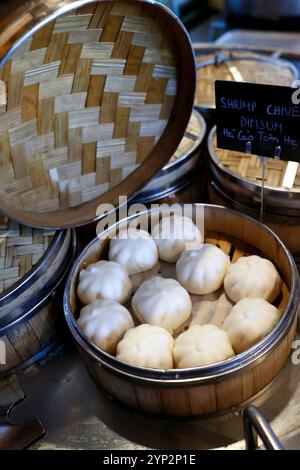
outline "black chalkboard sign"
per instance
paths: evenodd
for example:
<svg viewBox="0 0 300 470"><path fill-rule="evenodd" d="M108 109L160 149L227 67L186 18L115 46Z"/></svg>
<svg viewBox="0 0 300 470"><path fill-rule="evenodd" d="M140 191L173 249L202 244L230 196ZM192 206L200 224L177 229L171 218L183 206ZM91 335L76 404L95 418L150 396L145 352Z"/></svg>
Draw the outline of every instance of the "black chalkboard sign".
<svg viewBox="0 0 300 470"><path fill-rule="evenodd" d="M227 81L215 81L216 103L217 141L218 148L240 151L273 158L277 156L284 160L300 161L300 91L294 88L278 86L242 83Z"/></svg>

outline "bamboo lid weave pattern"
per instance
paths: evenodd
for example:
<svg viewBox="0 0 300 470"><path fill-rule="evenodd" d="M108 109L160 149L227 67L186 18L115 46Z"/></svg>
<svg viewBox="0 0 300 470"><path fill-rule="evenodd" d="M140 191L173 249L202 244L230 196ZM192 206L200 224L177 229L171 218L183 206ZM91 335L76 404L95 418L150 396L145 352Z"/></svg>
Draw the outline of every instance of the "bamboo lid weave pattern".
<svg viewBox="0 0 300 470"><path fill-rule="evenodd" d="M0 70L0 80L4 83L6 91L6 103L0 106L0 165L1 177L0 200L19 210L18 219L26 223L19 215L26 211L41 214L58 212L77 207L97 198L118 185L143 165L167 129L170 121L174 121L174 107L178 91L178 53L176 49L176 35L169 26L170 14L149 2L128 0L124 1L104 1L89 3L56 18L31 35L13 52ZM154 166L162 167L165 162L159 154L148 176L155 174ZM171 148L181 136L174 136ZM41 216L41 226L54 226L43 222ZM64 2L53 1L63 7ZM48 7L50 2L41 2ZM60 226L64 226L62 216Z"/></svg>
<svg viewBox="0 0 300 470"><path fill-rule="evenodd" d="M262 182L262 168L261 159L257 156L218 148L217 145L216 134L213 135L213 148L219 164L233 173L256 183L261 184ZM266 163L265 184L272 187L282 188L286 188L285 182L291 165L294 165L291 184L289 184L287 189L300 190L300 165L295 162L289 162L280 160L268 159Z"/></svg>
<svg viewBox="0 0 300 470"><path fill-rule="evenodd" d="M1 215L0 216L0 294L2 294L9 288L27 274L41 258L49 247L54 235L54 231L32 229L14 222Z"/></svg>
<svg viewBox="0 0 300 470"><path fill-rule="evenodd" d="M216 62L199 68L197 72L197 82L195 102L198 105L215 106L215 81L218 80L244 81L252 83L257 83L274 85L291 86L292 82L297 78L291 68L287 67L287 62L279 59L270 62L270 56L248 52L235 52L228 54L223 54L226 59L224 62L218 62L216 54L208 54L197 58L196 61L198 66L208 61ZM246 56L247 60L241 59ZM229 57L235 58L231 61Z"/></svg>

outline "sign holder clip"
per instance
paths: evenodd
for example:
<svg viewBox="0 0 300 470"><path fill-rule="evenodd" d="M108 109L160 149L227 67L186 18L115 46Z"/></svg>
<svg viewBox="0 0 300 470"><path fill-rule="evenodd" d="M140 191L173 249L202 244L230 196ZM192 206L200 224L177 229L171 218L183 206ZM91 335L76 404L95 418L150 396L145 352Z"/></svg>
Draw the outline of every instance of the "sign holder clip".
<svg viewBox="0 0 300 470"><path fill-rule="evenodd" d="M266 166L268 159L268 157L260 156L261 163L262 167L262 183L261 187L260 206L260 222L263 223L264 205L264 198L265 182ZM279 145L275 147L274 156L274 160L279 160L281 155L281 150L282 150L280 145ZM250 154L252 153L252 145L251 141L247 141L245 147L245 153Z"/></svg>

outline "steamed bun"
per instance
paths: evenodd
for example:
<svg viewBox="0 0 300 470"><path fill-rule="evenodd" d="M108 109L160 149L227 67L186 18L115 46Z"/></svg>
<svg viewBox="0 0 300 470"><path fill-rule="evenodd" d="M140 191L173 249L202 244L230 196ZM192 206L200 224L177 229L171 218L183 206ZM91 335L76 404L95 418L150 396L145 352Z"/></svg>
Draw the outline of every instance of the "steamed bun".
<svg viewBox="0 0 300 470"><path fill-rule="evenodd" d="M244 298L262 298L272 303L280 293L282 282L276 269L272 262L266 259L256 255L251 255L253 256L242 257L229 267L224 280L224 290L235 303Z"/></svg>
<svg viewBox="0 0 300 470"><path fill-rule="evenodd" d="M204 325L196 325L192 326L185 332L180 335L175 339L173 355L176 368L188 368L204 366L220 362L235 356L228 336L223 330L212 324L206 324Z"/></svg>
<svg viewBox="0 0 300 470"><path fill-rule="evenodd" d="M131 228L127 231L120 232L118 238L110 240L109 256L109 260L118 262L125 268L130 275L146 271L150 269L158 263L158 252L156 244L149 233L145 231Z"/></svg>
<svg viewBox="0 0 300 470"><path fill-rule="evenodd" d="M198 228L189 217L182 216L178 214L175 214L169 217L165 216L152 228L152 236L158 246L159 256L161 260L169 262L176 262L182 252L195 244L199 244L203 242L203 237Z"/></svg>
<svg viewBox="0 0 300 470"><path fill-rule="evenodd" d="M236 353L240 353L251 347L268 334L277 323L281 315L279 310L274 306L263 299L255 298L246 298L239 301L232 309L230 313L223 323L223 329L227 332L233 347Z"/></svg>
<svg viewBox="0 0 300 470"><path fill-rule="evenodd" d="M201 248L197 250L189 250L182 253L176 265L176 276L181 285L187 289L192 294L200 295L209 294L217 290L222 286L225 274L230 263L230 259L222 250L215 246L210 244L203 244Z"/></svg>
<svg viewBox="0 0 300 470"><path fill-rule="evenodd" d="M97 346L107 352L113 354L115 353L117 346L126 331L134 326L133 320L129 312L126 308L115 301L111 300L96 300L81 310L78 324L85 335Z"/></svg>
<svg viewBox="0 0 300 470"><path fill-rule="evenodd" d="M135 314L142 323L146 323L163 327L171 333L183 324L190 316L192 308L192 303L188 293L175 279L167 279L159 277L154 277L142 283L133 297L132 302L132 307Z"/></svg>
<svg viewBox="0 0 300 470"><path fill-rule="evenodd" d="M173 367L173 358L172 354L174 341L171 335L163 328L146 324L143 324L129 330L125 333L124 337L118 345L117 350L116 357L120 360L136 366L163 369L169 369Z"/></svg>
<svg viewBox="0 0 300 470"><path fill-rule="evenodd" d="M124 267L115 262L109 261L99 261L82 270L79 275L79 282L77 290L78 296L82 303L86 305L93 302L94 300L105 299L115 300L120 303L125 303L129 297L132 291L132 284L128 274Z"/></svg>

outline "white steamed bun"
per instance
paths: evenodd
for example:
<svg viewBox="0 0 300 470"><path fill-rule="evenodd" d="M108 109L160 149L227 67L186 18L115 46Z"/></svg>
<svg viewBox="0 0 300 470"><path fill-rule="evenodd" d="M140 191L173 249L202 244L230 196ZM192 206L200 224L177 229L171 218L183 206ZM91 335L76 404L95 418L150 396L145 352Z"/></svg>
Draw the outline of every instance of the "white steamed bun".
<svg viewBox="0 0 300 470"><path fill-rule="evenodd" d="M77 290L78 296L82 303L86 305L93 302L94 300L105 299L115 300L120 303L125 303L129 297L132 291L132 284L128 274L124 267L115 262L109 261L99 261L88 266L87 268L82 270L79 275L79 282Z"/></svg>
<svg viewBox="0 0 300 470"><path fill-rule="evenodd" d="M282 283L279 275L275 267L271 261L256 255L251 255L253 256L241 257L235 263L231 265L227 271L224 281L224 290L235 303L244 298L262 298L272 303L276 298L280 292Z"/></svg>
<svg viewBox="0 0 300 470"><path fill-rule="evenodd" d="M232 309L230 313L223 323L223 328L227 333L231 341L233 348L236 353L240 353L251 347L268 334L277 323L281 315L279 310L274 306L263 299L255 298L244 298L237 303Z"/></svg>
<svg viewBox="0 0 300 470"><path fill-rule="evenodd" d="M118 238L112 239L111 238L109 252L109 260L118 262L125 268L130 275L146 271L150 269L158 263L158 252L156 244L149 233L143 230L141 230L132 228L127 231L123 231L118 234Z"/></svg>
<svg viewBox="0 0 300 470"><path fill-rule="evenodd" d="M159 277L154 277L142 283L133 297L132 302L132 307L135 314L142 323L146 323L163 327L171 333L183 324L190 316L192 308L192 303L188 293L175 279L167 279Z"/></svg>
<svg viewBox="0 0 300 470"><path fill-rule="evenodd" d="M78 324L85 335L97 346L107 352L113 354L115 353L118 344L127 330L134 327L134 322L129 312L126 308L115 301L111 300L96 300L82 309L78 320Z"/></svg>
<svg viewBox="0 0 300 470"><path fill-rule="evenodd" d="M209 294L217 290L222 286L225 274L230 264L230 259L222 250L215 246L210 244L204 244L199 249L184 251L177 262L176 267L176 275L179 282L192 294L200 295Z"/></svg>
<svg viewBox="0 0 300 470"><path fill-rule="evenodd" d="M235 356L228 336L223 330L212 324L206 324L204 325L196 325L192 326L185 332L180 335L175 339L173 355L176 368L188 368L204 366L220 362Z"/></svg>
<svg viewBox="0 0 300 470"><path fill-rule="evenodd" d="M189 217L178 215L180 214L173 214L175 215L163 217L152 229L152 236L158 246L159 256L161 260L169 262L176 262L182 252L195 244L199 244L203 242L203 237L198 228Z"/></svg>
<svg viewBox="0 0 300 470"><path fill-rule="evenodd" d="M124 337L118 345L116 356L118 359L133 365L143 367L163 369L169 369L173 367L173 358L172 354L174 341L169 332L160 327L146 324L142 324L134 328L130 329L125 333Z"/></svg>

